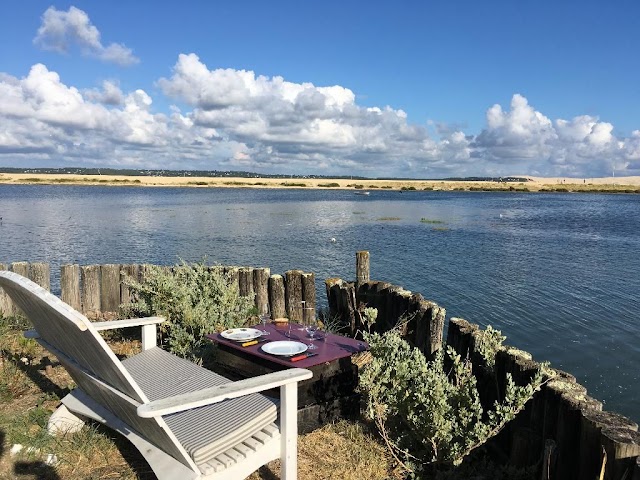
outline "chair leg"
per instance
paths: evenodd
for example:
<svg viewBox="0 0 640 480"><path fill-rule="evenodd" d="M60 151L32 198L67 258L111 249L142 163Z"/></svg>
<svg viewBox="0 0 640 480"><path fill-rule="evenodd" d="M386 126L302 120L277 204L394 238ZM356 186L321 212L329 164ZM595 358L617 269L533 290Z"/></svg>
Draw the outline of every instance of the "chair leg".
<svg viewBox="0 0 640 480"><path fill-rule="evenodd" d="M50 435L55 435L78 432L83 426L85 422L83 418L74 414L62 403L51 416L48 422L47 430Z"/></svg>
<svg viewBox="0 0 640 480"><path fill-rule="evenodd" d="M281 398L280 423L281 443L281 480L297 480L297 443L298 439L297 424L297 383L293 383L280 386Z"/></svg>

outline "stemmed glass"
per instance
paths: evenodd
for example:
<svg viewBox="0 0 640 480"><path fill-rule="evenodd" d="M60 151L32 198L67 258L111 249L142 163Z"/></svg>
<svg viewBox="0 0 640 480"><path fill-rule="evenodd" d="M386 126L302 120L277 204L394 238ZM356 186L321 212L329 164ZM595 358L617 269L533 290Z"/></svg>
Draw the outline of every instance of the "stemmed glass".
<svg viewBox="0 0 640 480"><path fill-rule="evenodd" d="M311 342L307 345L309 350L314 350L318 348L313 342L316 340L316 334L318 330L318 324L316 320L314 315L313 308L305 308L305 303L303 300L302 305L302 316L303 320L304 328Z"/></svg>
<svg viewBox="0 0 640 480"><path fill-rule="evenodd" d="M262 329L261 333L263 336L270 335L270 332L266 330L266 325L269 320L271 317L268 304L264 304L259 307L260 309L259 318L262 324L263 329Z"/></svg>
<svg viewBox="0 0 640 480"><path fill-rule="evenodd" d="M307 345L309 350L314 350L318 348L314 343L313 343L316 339L315 335L318 329L318 326L315 320L310 320L306 327L306 331L309 337L310 341L311 342Z"/></svg>

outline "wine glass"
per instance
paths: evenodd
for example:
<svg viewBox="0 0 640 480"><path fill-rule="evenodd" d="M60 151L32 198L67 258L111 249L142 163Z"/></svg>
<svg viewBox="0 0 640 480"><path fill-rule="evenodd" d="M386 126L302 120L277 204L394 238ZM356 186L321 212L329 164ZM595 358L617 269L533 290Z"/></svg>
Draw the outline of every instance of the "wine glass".
<svg viewBox="0 0 640 480"><path fill-rule="evenodd" d="M270 318L271 318L268 304L264 304L259 307L260 309L259 318L262 324L262 329L261 333L263 336L270 335L270 332L266 330L266 325Z"/></svg>
<svg viewBox="0 0 640 480"><path fill-rule="evenodd" d="M318 348L313 342L317 339L315 335L318 329L318 325L316 324L314 320L311 324L310 322L306 327L306 331L309 337L310 341L311 342L307 345L309 350L314 350Z"/></svg>

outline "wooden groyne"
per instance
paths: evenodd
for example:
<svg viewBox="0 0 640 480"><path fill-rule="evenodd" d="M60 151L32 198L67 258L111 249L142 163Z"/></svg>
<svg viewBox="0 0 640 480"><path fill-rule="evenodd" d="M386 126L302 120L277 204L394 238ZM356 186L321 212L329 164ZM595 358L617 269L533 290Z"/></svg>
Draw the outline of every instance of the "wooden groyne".
<svg viewBox="0 0 640 480"><path fill-rule="evenodd" d="M116 317L121 305L131 302L131 296L128 288L123 282L124 276L128 275L138 280L143 279L150 266L146 264L119 264L83 265L73 264L60 266L60 298L74 308L91 319ZM272 274L269 268L263 268L228 266L212 266L211 269L218 269L237 285L241 296L253 296L255 305L260 311L268 307L273 318L287 317L300 322L304 318L315 318L316 305L315 275L301 270L289 270L282 275ZM8 265L0 263L0 270L10 270L29 278L50 291L50 268L48 263L15 262ZM6 294L0 288L0 314L11 315L16 314L16 308Z"/></svg>
<svg viewBox="0 0 640 480"><path fill-rule="evenodd" d="M537 467L541 480L640 480L640 433L637 422L615 413L604 411L602 402L589 396L586 388L578 383L572 374L550 368L547 381L512 422L507 425L491 443L515 467ZM370 278L368 252L357 252L356 257L356 280L351 282L336 278L325 279L329 315L339 317L355 335L364 329L362 313L365 307L377 308L378 314L374 330L380 332L394 328L400 320L405 338L431 359L439 349L449 346L472 364L481 401L485 410L492 407L494 401L504 399L508 373L519 386L527 384L541 365L528 353L509 346L500 347L490 366L482 353L481 342L482 328L461 318L448 318L446 343L443 335L447 313L442 306L402 287ZM282 274L272 274L269 268L225 266L211 266L226 274L237 285L241 295L252 296L257 308L269 307L274 318L287 317L297 321L314 317L317 308L315 274L292 269ZM60 272L61 299L93 319L114 316L121 304L130 302L131 294L122 280L125 274L142 280L149 266L138 264L108 264L104 265L63 265ZM0 264L0 269L9 269L30 278L45 288L50 290L50 269L47 263L16 262L9 265ZM15 307L0 288L0 314L9 315L16 313Z"/></svg>

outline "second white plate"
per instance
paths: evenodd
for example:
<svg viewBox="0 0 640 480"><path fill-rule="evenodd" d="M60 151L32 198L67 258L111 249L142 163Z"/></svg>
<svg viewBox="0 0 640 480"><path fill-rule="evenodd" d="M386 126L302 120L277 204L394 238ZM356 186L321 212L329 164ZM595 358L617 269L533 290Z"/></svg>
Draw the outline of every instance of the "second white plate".
<svg viewBox="0 0 640 480"><path fill-rule="evenodd" d="M220 333L221 336L226 339L240 342L252 340L261 336L262 332L259 330L251 328L236 328L232 329L226 330Z"/></svg>
<svg viewBox="0 0 640 480"><path fill-rule="evenodd" d="M274 355L283 356L290 356L298 354L304 352L309 348L304 343L293 341L273 341L262 346L262 350L267 353Z"/></svg>

